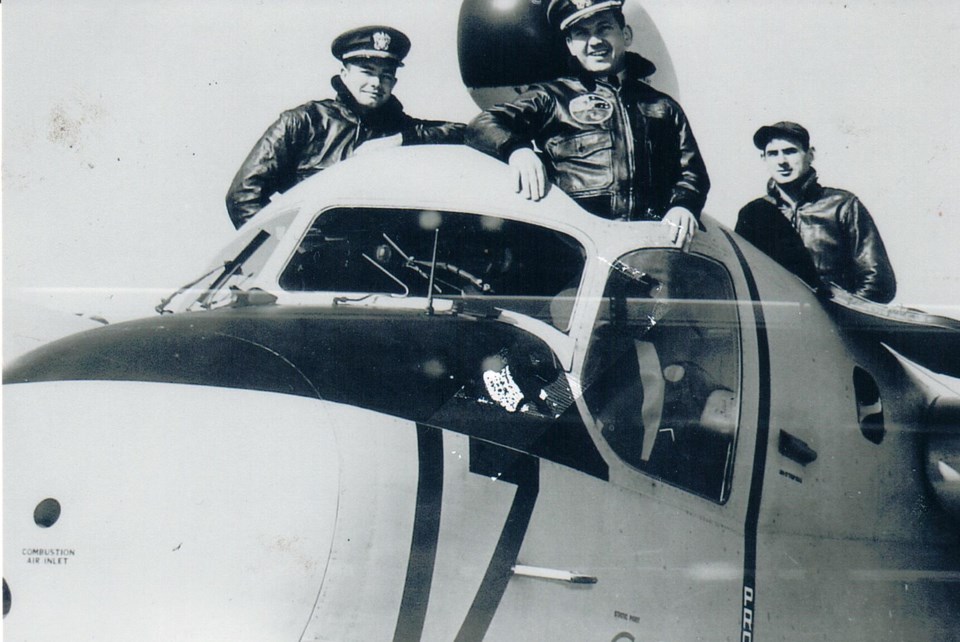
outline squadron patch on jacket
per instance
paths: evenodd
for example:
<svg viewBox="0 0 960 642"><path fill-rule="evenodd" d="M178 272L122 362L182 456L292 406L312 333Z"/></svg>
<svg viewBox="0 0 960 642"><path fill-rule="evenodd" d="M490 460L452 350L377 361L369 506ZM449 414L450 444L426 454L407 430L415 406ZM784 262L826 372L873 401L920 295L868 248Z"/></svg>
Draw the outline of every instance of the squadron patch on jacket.
<svg viewBox="0 0 960 642"><path fill-rule="evenodd" d="M612 103L604 97L593 93L578 96L569 102L569 110L572 117L578 122L585 124L599 124L607 121L612 117L614 108Z"/></svg>

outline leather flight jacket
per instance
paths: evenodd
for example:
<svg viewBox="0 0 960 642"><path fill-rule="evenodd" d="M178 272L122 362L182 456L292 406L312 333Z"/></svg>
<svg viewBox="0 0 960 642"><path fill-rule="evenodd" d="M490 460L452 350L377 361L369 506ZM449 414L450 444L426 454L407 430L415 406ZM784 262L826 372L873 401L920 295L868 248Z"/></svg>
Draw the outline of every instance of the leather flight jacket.
<svg viewBox="0 0 960 642"><path fill-rule="evenodd" d="M615 76L612 80L594 78L585 73L529 86L512 101L487 108L468 125L466 143L505 162L517 148L537 146L551 181L579 202L585 209L605 218L632 220L660 220L672 206L684 206L699 218L710 184L706 168L686 116L677 102L642 81L654 71L654 65L635 53L627 52L626 77L621 87Z"/></svg>
<svg viewBox="0 0 960 642"><path fill-rule="evenodd" d="M869 212L855 195L845 190L820 186L815 170L811 169L808 175L803 179L797 204L793 206L784 199L774 180L769 181L766 196L747 205L744 210L774 206L798 233L810 255L822 281L827 284L833 284L860 297L885 304L894 298L896 291L896 278L879 232Z"/></svg>
<svg viewBox="0 0 960 642"><path fill-rule="evenodd" d="M309 102L283 113L266 131L251 151L235 176L226 196L226 205L231 220L237 229L268 203L274 193L283 192L304 179L351 156L360 145L372 139L402 134L402 145L442 143L458 144L463 142L464 124L416 119L406 114L400 102L393 96L381 107L364 113L339 77L335 76L330 81L337 93L337 98Z"/></svg>

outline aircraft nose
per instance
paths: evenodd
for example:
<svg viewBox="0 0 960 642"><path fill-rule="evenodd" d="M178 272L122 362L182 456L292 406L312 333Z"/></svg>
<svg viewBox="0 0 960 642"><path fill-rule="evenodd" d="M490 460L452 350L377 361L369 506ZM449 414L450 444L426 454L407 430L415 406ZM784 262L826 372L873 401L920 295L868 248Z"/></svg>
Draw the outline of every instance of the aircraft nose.
<svg viewBox="0 0 960 642"><path fill-rule="evenodd" d="M309 619L324 580L337 520L340 477L339 454L331 423L325 420L321 401L294 396L215 387L143 382L77 381L4 385L4 632L12 639L144 639L144 631L161 636L152 639L298 639ZM103 612L109 604L109 618L91 616Z"/></svg>

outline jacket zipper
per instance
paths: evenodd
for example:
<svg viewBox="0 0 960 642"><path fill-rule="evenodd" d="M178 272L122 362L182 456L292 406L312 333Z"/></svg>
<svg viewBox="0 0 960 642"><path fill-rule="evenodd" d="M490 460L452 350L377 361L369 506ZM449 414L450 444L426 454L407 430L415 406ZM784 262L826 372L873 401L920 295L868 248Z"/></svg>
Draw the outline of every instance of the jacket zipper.
<svg viewBox="0 0 960 642"><path fill-rule="evenodd" d="M618 110L618 117L623 124L627 155L628 177L633 177L636 170L634 152L634 141L632 131L632 127L630 123L626 108L621 98L621 88L611 88L614 94ZM628 180L627 193L627 206L625 217L628 220L632 220L634 216L635 197L634 192L634 182L632 179Z"/></svg>

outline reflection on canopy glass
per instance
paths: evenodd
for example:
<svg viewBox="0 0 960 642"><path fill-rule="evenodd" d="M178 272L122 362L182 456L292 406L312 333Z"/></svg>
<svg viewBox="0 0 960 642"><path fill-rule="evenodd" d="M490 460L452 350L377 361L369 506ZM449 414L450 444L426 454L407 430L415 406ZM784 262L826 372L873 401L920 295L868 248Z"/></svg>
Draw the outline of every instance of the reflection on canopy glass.
<svg viewBox="0 0 960 642"><path fill-rule="evenodd" d="M492 217L449 212L376 208L340 208L322 213L310 229L280 277L281 288L291 291L317 291L426 297L431 287L434 297L486 297L493 305L542 319L566 330L568 314L550 315L553 298L578 288L586 256L581 245L570 236L538 226ZM555 310L568 308L554 305Z"/></svg>
<svg viewBox="0 0 960 642"><path fill-rule="evenodd" d="M673 250L641 250L622 257L612 267L587 355L584 377L584 401L610 447L630 466L671 484L721 503L727 498L732 467L740 398L740 365L739 320L731 282L725 268L709 259Z"/></svg>

